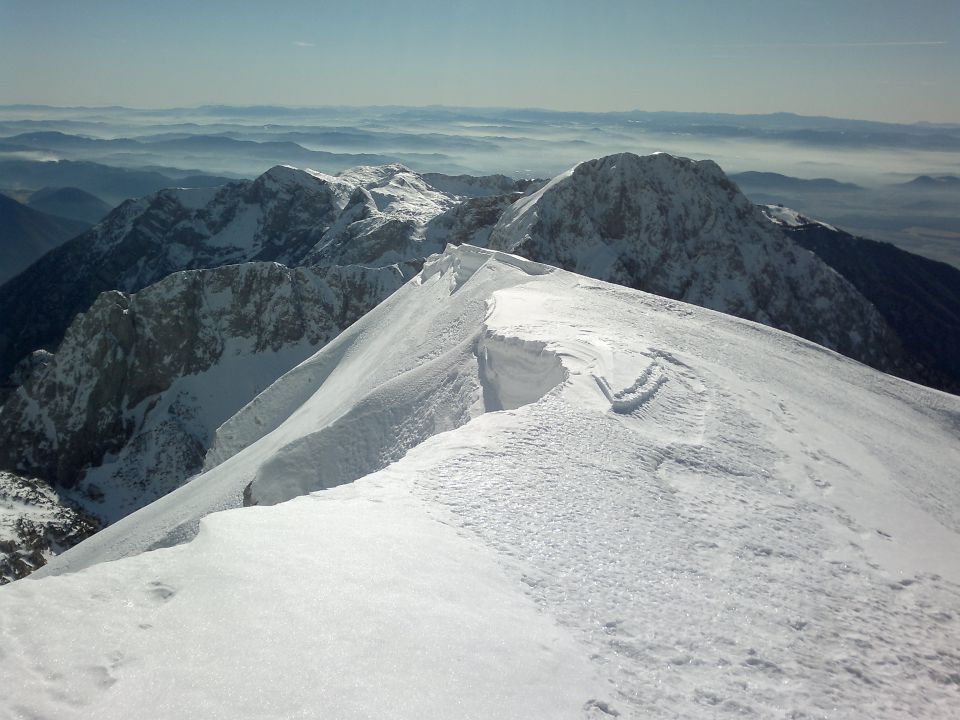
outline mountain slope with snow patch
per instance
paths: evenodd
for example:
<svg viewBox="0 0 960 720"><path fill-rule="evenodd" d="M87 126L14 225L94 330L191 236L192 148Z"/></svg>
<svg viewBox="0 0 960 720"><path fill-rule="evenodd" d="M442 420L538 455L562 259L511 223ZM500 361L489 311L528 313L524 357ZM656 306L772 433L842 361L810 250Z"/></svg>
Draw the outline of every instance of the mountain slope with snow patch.
<svg viewBox="0 0 960 720"><path fill-rule="evenodd" d="M798 244L814 253L844 277L874 305L900 339L910 361L893 372L899 376L956 394L960 391L960 269L905 251L891 244L856 236L781 206L761 206L762 212Z"/></svg>
<svg viewBox="0 0 960 720"><path fill-rule="evenodd" d="M335 267L290 269L274 263L247 263L212 269L178 272L135 294L103 293L89 310L71 325L61 346L47 366L36 371L0 408L0 466L69 488L87 510L110 523L179 486L199 468L216 428L280 375L300 362L402 285L404 279L398 268Z"/></svg>
<svg viewBox="0 0 960 720"><path fill-rule="evenodd" d="M277 165L253 181L237 181L218 188L169 189L122 204L94 228L57 249L0 288L0 310L7 320L0 330L0 378L5 378L22 358L38 348L54 349L76 314L87 310L101 291L135 292L175 272L254 261L272 261L290 265L353 265L382 266L412 262L410 274L416 273L423 258L443 247L420 247L423 228L430 219L456 204L458 200L429 186L415 173L400 165L355 168L338 176Z"/></svg>

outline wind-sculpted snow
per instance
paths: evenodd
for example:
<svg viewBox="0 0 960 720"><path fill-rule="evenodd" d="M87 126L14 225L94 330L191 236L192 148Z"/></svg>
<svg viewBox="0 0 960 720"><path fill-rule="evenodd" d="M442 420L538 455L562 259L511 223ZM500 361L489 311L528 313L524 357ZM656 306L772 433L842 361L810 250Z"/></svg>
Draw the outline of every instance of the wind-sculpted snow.
<svg viewBox="0 0 960 720"><path fill-rule="evenodd" d="M461 247L429 261L421 274L316 354L279 379L221 428L203 475L54 559L45 569L0 591L0 632L7 639L0 662L8 705L24 715L123 717L146 702L159 718L216 707L240 718L291 709L313 716L602 717L950 717L957 706L960 633L960 488L956 483L960 399L887 376L792 335L701 308L596 281L504 254ZM279 505L241 508L246 500Z"/></svg>
<svg viewBox="0 0 960 720"><path fill-rule="evenodd" d="M557 177L540 190L517 201L501 218L491 234L489 246L593 277L674 298L769 325L809 339L881 369L895 368L902 360L899 342L874 307L838 274L776 230L711 160L698 162L661 153L644 157L624 153L582 163Z"/></svg>
<svg viewBox="0 0 960 720"><path fill-rule="evenodd" d="M200 518L215 510L252 504L274 504L304 493L349 482L389 464L432 435L460 426L489 409L500 410L504 398L516 398L516 391L486 374L481 378L477 350L497 344L496 340L481 341L489 291L551 273L553 269L519 258L465 248L437 257L423 272L314 355L280 378L219 428L204 465L207 471L176 491L99 533L98 541L74 557L63 556L65 566L75 567L102 559L99 552L127 554L192 538ZM493 396L497 404L489 408L484 403ZM251 463L247 453L260 459Z"/></svg>

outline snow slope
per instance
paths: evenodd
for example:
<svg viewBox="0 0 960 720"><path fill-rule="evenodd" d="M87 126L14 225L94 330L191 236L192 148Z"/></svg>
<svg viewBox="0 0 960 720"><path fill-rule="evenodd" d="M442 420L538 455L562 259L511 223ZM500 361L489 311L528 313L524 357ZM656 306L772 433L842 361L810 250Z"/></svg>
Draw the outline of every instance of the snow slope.
<svg viewBox="0 0 960 720"><path fill-rule="evenodd" d="M589 279L501 253L462 247L430 260L421 274L311 358L284 375L220 429L204 475L63 554L34 576L0 590L0 670L12 716L127 717L148 703L155 716L290 717L664 717L950 717L960 708L960 508L959 398L892 378L791 335L682 303Z"/></svg>

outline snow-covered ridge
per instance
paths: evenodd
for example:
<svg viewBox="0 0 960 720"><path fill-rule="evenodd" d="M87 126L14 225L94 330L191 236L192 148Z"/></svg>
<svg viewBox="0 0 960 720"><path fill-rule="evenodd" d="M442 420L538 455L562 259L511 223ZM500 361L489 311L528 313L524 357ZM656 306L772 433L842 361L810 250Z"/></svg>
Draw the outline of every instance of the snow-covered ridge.
<svg viewBox="0 0 960 720"><path fill-rule="evenodd" d="M415 717L453 707L465 717L509 716L519 708L533 717L699 717L722 713L901 717L905 708L918 717L946 717L954 706L960 575L953 559L960 547L960 490L951 479L960 459L956 430L960 399L887 376L802 339L755 323L497 253L466 247L449 250L327 346L280 378L220 430L221 460L190 483L61 555L37 576L0 591L0 632L13 643L0 660L12 704L49 715L66 696L85 714L121 713L152 698L161 717L196 708L227 708L240 718L293 707L323 715ZM169 690L186 682L189 698ZM246 501L279 504L241 509Z"/></svg>
<svg viewBox="0 0 960 720"><path fill-rule="evenodd" d="M94 289L89 282L111 282L126 290L181 268L261 258L284 259L314 267L314 275L336 277L343 265L383 270L352 270L306 303L331 314L318 321L324 333L298 332L309 340L251 345L245 333L257 311L252 305L237 327L217 318L214 336L227 353L208 353L204 323L152 341L151 350L125 348L125 338L137 329L122 293L108 293L79 336L63 346L53 370L37 371L37 389L24 388L0 415L0 427L10 430L0 445L0 459L6 467L68 485L80 483L88 496L114 498L96 503L100 516L111 520L182 483L204 459L208 468L236 452L229 435L238 423L228 423L211 450L214 429L279 375L309 354L418 270L425 257L451 243L493 244L554 265L745 317L793 332L883 369L899 368L903 361L898 341L870 303L810 253L799 248L757 212L715 164L660 154L643 158L625 153L582 163L541 188L497 177L468 179L430 176L439 188L402 165L354 168L337 176L279 165L255 180L202 191L167 190L118 209L92 236L100 254L84 255L79 246L34 273L28 293L12 296L11 328L33 316L18 337L30 346L31 333L72 317L71 307ZM206 292L191 299L156 307L149 325L166 312L189 318L195 304L220 319ZM235 371L249 380L226 404L213 395ZM286 317L266 300L263 330L277 335ZM461 269L445 274L450 283L472 277L470 250L457 255ZM101 345L109 355L110 381L86 348ZM217 302L231 303L250 289L238 279ZM131 387L154 377L143 369L155 361L163 378L143 391ZM343 292L365 299L351 312L339 307L336 295ZM478 195L506 189L508 193L464 198L450 189L457 185ZM198 365L175 359L192 351L206 358ZM313 315L306 311L289 325L298 328ZM392 457L408 445L377 451ZM294 306L303 299L294 287L290 298ZM57 285L65 277L82 287ZM438 260L421 277L438 271Z"/></svg>
<svg viewBox="0 0 960 720"><path fill-rule="evenodd" d="M422 259L451 241L482 240L514 195L466 200L438 191L406 167L358 167L336 176L279 165L253 181L200 190L170 189L122 206L76 247L47 263L24 288L31 294L53 282L36 304L24 293L12 292L11 331L16 331L17 314L44 316L17 336L29 344L31 334L72 318L71 305L100 283L113 284L69 330L52 367L37 369L35 381L10 399L0 417L6 435L0 446L2 466L68 486L78 486L79 498L105 521L112 521L184 482L198 467L216 427L284 371L302 360L419 270ZM262 257L307 263L311 270L224 265ZM233 372L244 380L226 393L229 403L217 398ZM180 269L208 265L223 267L184 275ZM247 337L250 330L274 336L265 343ZM44 303L63 295L69 299L46 312ZM123 290L140 290L132 301ZM283 312L278 304L285 299L292 304Z"/></svg>
<svg viewBox="0 0 960 720"><path fill-rule="evenodd" d="M437 189L454 195L469 198L489 197L499 195L504 195L518 192L527 193L546 182L542 180L518 180L502 175L483 176L479 177L467 175L452 176L439 173L422 173L424 180Z"/></svg>

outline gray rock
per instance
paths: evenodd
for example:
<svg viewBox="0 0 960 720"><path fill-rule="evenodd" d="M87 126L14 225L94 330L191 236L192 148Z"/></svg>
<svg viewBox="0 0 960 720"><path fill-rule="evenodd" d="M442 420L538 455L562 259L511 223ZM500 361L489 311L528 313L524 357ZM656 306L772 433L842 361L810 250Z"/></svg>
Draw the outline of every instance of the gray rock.
<svg viewBox="0 0 960 720"><path fill-rule="evenodd" d="M572 271L745 318L793 333L880 369L891 370L904 362L900 342L873 305L841 276L770 223L713 161L698 162L661 153L644 157L624 153L586 162L554 179L542 189L516 202L501 218L492 233L489 246Z"/></svg>
<svg viewBox="0 0 960 720"><path fill-rule="evenodd" d="M73 507L44 482L0 471L0 585L24 577L45 564L51 556L62 552L98 531L101 527L96 520Z"/></svg>

